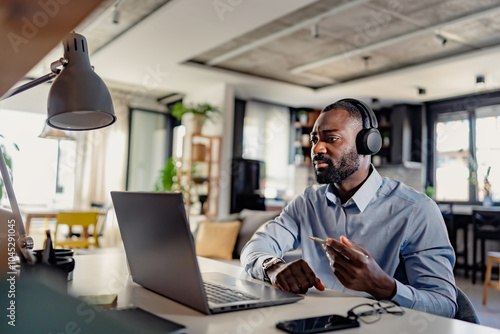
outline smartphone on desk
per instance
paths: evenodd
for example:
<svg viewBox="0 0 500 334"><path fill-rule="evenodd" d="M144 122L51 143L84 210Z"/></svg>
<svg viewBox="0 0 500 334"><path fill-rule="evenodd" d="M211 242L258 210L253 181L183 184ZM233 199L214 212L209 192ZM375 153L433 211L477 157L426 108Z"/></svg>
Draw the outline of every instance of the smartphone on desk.
<svg viewBox="0 0 500 334"><path fill-rule="evenodd" d="M338 315L327 315L325 316L313 317L293 320L277 322L276 327L287 332L295 334L301 334L318 333L338 330L350 328L359 327L359 323L356 319L352 319Z"/></svg>

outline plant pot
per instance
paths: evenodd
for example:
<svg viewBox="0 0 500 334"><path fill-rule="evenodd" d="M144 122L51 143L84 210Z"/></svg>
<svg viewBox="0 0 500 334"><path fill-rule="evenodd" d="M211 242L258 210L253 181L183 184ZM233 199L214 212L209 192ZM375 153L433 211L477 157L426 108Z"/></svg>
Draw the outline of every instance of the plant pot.
<svg viewBox="0 0 500 334"><path fill-rule="evenodd" d="M482 203L484 205L482 206L487 206L489 207L494 205L494 203L491 197L489 196L485 196Z"/></svg>
<svg viewBox="0 0 500 334"><path fill-rule="evenodd" d="M192 145L192 151L191 153L192 157L192 161L205 161L207 150L206 146L202 144L196 144Z"/></svg>
<svg viewBox="0 0 500 334"><path fill-rule="evenodd" d="M193 115L192 122L192 128L193 134L201 134L203 125L205 121L205 116L203 115Z"/></svg>

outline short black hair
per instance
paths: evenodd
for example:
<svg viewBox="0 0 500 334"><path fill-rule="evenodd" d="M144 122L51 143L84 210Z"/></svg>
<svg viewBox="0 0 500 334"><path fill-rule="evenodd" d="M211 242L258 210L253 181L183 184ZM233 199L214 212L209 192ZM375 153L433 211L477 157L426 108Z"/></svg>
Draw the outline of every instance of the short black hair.
<svg viewBox="0 0 500 334"><path fill-rule="evenodd" d="M346 101L341 100L331 104L325 107L320 113L324 113L333 110L341 110L339 109L346 110L349 114L350 118L355 122L353 123L359 123L364 128L370 128L369 120L357 106Z"/></svg>

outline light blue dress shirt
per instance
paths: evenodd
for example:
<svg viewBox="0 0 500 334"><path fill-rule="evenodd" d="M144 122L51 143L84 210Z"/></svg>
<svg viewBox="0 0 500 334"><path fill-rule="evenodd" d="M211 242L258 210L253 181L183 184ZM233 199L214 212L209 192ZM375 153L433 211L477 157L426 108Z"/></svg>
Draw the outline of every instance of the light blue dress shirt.
<svg viewBox="0 0 500 334"><path fill-rule="evenodd" d="M311 186L286 206L279 217L261 227L243 249L241 259L246 271L253 277L263 279L262 261L270 257L282 257L287 252L302 246L302 255L322 281L325 287L340 290L346 290L333 274L324 251L321 246L308 239L309 235L325 238L331 237L339 240L340 236L344 235L366 249L384 271L396 279L397 291L393 299L403 306L453 318L457 308L456 297L457 293L453 272L455 257L440 210L433 200L399 182L381 177L372 165L372 172L361 187L344 205L333 191L331 185ZM404 265L399 266L401 255L404 260Z"/></svg>

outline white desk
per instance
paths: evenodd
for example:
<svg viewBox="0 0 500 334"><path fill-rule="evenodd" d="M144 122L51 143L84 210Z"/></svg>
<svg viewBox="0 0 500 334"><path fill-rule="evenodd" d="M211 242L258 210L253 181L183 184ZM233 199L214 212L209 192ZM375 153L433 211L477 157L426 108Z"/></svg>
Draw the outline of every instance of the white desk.
<svg viewBox="0 0 500 334"><path fill-rule="evenodd" d="M352 297L332 290L321 292L314 289L307 293L304 300L293 304L207 316L143 288L132 282L128 272L124 253L117 252L106 254L75 256L76 264L73 281L69 285L69 292L74 295L88 295L118 293L118 307L137 306L162 317L185 325L188 333L236 334L265 333L286 333L275 328L276 321L336 313L344 316L351 307L369 300L359 297ZM400 334L421 333L461 333L465 334L482 333L500 333L500 331L495 329L437 316L422 312L406 309L406 314L402 316L383 314L380 321L373 324L361 323L361 327L342 331L338 333L396 333ZM203 258L198 258L202 272L218 271L234 276L248 278L242 268Z"/></svg>

